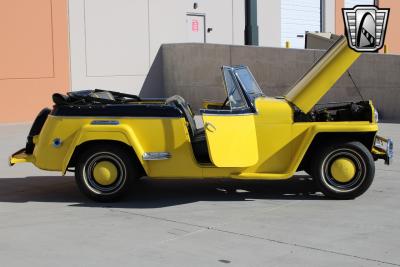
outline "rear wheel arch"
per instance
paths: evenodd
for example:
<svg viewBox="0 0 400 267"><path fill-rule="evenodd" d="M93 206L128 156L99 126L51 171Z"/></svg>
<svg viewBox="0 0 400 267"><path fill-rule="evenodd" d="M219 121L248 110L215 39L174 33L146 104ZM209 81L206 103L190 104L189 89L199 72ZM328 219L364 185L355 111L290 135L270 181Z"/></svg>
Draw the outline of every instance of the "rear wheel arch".
<svg viewBox="0 0 400 267"><path fill-rule="evenodd" d="M81 192L90 198L96 201L106 202L116 200L125 195L129 189L134 185L133 182L142 176L139 169L134 162L136 158L132 158L132 150L128 149L125 145L107 141L105 142L92 142L91 144L84 146L82 150L76 155L75 178L76 183Z"/></svg>
<svg viewBox="0 0 400 267"><path fill-rule="evenodd" d="M79 155L80 154L84 151L91 147L98 146L110 145L117 146L128 152L132 158L132 162L138 169L143 176L145 176L146 172L141 163L134 148L131 146L121 141L109 140L90 140L92 141L87 141L76 146L67 166L67 168L74 168L76 165L76 161Z"/></svg>

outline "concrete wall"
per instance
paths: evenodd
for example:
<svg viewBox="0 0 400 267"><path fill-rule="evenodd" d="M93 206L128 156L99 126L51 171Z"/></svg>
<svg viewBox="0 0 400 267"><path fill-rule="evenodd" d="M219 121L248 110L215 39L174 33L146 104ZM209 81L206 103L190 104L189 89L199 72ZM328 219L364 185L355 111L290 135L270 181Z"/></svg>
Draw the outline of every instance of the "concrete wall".
<svg viewBox="0 0 400 267"><path fill-rule="evenodd" d="M221 65L232 65L243 64L249 66L265 93L270 96L284 95L295 82L325 52L318 50L310 50L224 45L202 44L170 44L162 46L158 54L159 58L152 66L147 81L140 94L145 97L165 97L177 94L181 95L188 100L192 107L197 111L201 106L202 100L206 99L217 100L224 100L226 96L223 87L220 69ZM361 97L347 73L343 76L324 98L321 102L332 101L346 101L366 99L372 99L380 112L382 118L388 121L400 121L400 93L400 56L375 54L365 54L348 70L360 91Z"/></svg>

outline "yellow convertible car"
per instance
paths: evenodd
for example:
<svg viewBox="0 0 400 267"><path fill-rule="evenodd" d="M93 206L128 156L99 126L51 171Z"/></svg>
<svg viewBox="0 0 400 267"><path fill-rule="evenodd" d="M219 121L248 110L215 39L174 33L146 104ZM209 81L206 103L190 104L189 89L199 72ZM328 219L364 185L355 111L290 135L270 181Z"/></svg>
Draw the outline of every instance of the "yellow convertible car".
<svg viewBox="0 0 400 267"><path fill-rule="evenodd" d="M321 98L360 55L348 47L345 39L341 37L283 97L266 97L246 66L221 67L227 96L223 103L205 101L200 112L204 127L196 124L193 112L186 100L177 95L164 99L141 99L137 96L101 90L71 92L67 95L53 94L54 108L42 110L33 124L25 147L10 157L10 165L22 162L30 162L42 170L59 171L64 174L68 171L75 172L76 182L81 191L89 197L99 201L109 201L120 197L129 186L129 182L144 176L152 178L220 178L273 180L290 179L297 171L306 170L326 196L339 199L352 199L364 193L372 183L375 171L374 160L382 159L389 164L393 154L392 140L378 136L377 113L370 101L317 104Z"/></svg>

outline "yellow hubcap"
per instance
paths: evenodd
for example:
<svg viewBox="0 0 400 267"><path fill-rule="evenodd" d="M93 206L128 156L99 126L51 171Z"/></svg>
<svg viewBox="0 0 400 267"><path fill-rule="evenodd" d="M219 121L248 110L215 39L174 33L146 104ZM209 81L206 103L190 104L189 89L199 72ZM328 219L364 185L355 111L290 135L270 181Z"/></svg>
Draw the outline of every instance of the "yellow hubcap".
<svg viewBox="0 0 400 267"><path fill-rule="evenodd" d="M354 177L356 173L356 167L353 161L347 158L339 158L335 160L331 166L331 174L336 181L344 183L351 181Z"/></svg>
<svg viewBox="0 0 400 267"><path fill-rule="evenodd" d="M102 161L97 163L93 170L93 176L96 182L104 186L110 185L116 181L118 175L118 171L116 167L112 162L108 161Z"/></svg>

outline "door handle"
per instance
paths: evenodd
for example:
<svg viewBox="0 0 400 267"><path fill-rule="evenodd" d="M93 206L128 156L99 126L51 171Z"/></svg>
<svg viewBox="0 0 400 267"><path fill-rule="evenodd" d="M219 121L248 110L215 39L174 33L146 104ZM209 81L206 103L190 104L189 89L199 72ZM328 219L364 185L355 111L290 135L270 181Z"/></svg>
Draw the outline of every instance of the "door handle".
<svg viewBox="0 0 400 267"><path fill-rule="evenodd" d="M211 123L210 122L206 122L205 125L205 129L211 132L212 132L216 131L216 127Z"/></svg>

